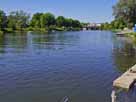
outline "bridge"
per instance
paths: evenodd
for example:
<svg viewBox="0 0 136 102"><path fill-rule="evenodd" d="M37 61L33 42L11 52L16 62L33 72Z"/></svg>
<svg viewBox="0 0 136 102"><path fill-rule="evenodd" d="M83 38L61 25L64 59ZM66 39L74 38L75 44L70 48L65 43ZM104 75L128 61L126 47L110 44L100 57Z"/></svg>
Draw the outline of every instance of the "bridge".
<svg viewBox="0 0 136 102"><path fill-rule="evenodd" d="M89 23L83 27L83 30L99 30L101 26L101 23Z"/></svg>

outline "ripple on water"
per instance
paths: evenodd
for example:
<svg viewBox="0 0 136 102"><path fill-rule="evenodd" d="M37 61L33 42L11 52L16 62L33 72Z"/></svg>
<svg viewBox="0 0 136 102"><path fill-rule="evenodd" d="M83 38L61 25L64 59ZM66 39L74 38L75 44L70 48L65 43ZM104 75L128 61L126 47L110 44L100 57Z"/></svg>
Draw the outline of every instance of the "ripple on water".
<svg viewBox="0 0 136 102"><path fill-rule="evenodd" d="M128 60L131 64L134 63L135 57L126 56L121 53L124 52L130 54L131 47L127 47L128 45L126 41L119 40L115 37L113 37L113 33L105 31L80 31L78 32L58 32L51 34L38 34L32 33L21 35L5 35L6 42L1 44L0 49L0 100L3 102L49 102L57 102L61 101L63 97L68 96L71 102L89 102L93 100L93 102L109 102L112 89L112 81L121 73L119 73L122 67ZM128 93L121 93L120 100L124 100L128 102L135 100L136 93L134 92L135 88Z"/></svg>

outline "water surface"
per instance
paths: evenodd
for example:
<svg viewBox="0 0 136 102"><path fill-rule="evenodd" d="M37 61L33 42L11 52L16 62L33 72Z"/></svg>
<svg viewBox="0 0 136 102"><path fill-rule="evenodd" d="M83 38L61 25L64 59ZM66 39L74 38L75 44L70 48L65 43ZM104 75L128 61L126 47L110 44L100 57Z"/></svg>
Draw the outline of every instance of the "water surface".
<svg viewBox="0 0 136 102"><path fill-rule="evenodd" d="M136 63L136 51L134 45L125 38L120 37L116 37L114 33L107 31L81 31L77 32L59 32L48 34L42 34L34 32L30 32L26 34L8 34L1 36L0 41L0 101L3 102L60 102L65 96L69 97L71 102L110 102L110 97L112 89L112 81L125 71L130 67ZM135 88L128 93L122 92L118 97L119 102L135 102L136 98Z"/></svg>

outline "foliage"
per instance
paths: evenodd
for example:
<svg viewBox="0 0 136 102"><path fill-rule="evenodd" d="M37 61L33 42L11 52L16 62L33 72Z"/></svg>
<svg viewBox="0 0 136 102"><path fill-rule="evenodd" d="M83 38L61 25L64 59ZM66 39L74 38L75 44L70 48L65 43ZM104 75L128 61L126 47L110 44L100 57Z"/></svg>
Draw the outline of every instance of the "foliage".
<svg viewBox="0 0 136 102"><path fill-rule="evenodd" d="M109 30L111 27L109 23L107 22L102 24L101 25L101 29L104 30Z"/></svg>
<svg viewBox="0 0 136 102"><path fill-rule="evenodd" d="M112 28L117 29L124 29L126 26L126 24L123 19L119 18L120 19L116 19L113 21L111 23Z"/></svg>
<svg viewBox="0 0 136 102"><path fill-rule="evenodd" d="M72 27L76 28L74 27L79 27L80 28L81 27L81 23L77 20L73 20L72 25Z"/></svg>
<svg viewBox="0 0 136 102"><path fill-rule="evenodd" d="M62 27L65 26L66 22L66 19L62 16L58 16L56 20L56 24L58 27Z"/></svg>
<svg viewBox="0 0 136 102"><path fill-rule="evenodd" d="M30 22L30 26L33 27L37 28L41 28L41 20L40 22L41 16L44 14L42 13L35 13L32 18Z"/></svg>
<svg viewBox="0 0 136 102"><path fill-rule="evenodd" d="M3 35L3 31L0 31L0 35Z"/></svg>
<svg viewBox="0 0 136 102"><path fill-rule="evenodd" d="M135 9L136 5L136 0L119 0L118 2L113 8L114 13L113 14L115 17L115 19L120 19L120 18L126 23L128 28L132 28L136 22L136 7Z"/></svg>
<svg viewBox="0 0 136 102"><path fill-rule="evenodd" d="M125 28L127 25L123 20L124 19L117 19L113 20L113 21L109 23L107 22L102 24L101 27L102 30L112 30L121 29L121 30Z"/></svg>
<svg viewBox="0 0 136 102"><path fill-rule="evenodd" d="M116 3L113 7L113 15L115 16L115 20L114 20L110 23L106 23L102 24L101 29L110 30L119 29L123 29L127 27L128 28L133 29L131 28L135 25L133 24L136 24L136 7L135 9L136 5L136 0L118 0L117 5Z"/></svg>
<svg viewBox="0 0 136 102"><path fill-rule="evenodd" d="M5 15L4 11L0 10L0 30L1 30L6 27L7 20L6 13Z"/></svg>
<svg viewBox="0 0 136 102"><path fill-rule="evenodd" d="M58 16L55 20L55 16L53 14L49 13L44 13L46 14L40 13L36 13L32 18L32 20L30 22L30 26L37 28L44 28L50 31L52 30L56 30L61 31L68 30L72 29L71 30L74 28L78 28L78 29L82 27L81 23L80 22L80 21L69 18L66 18L62 16Z"/></svg>
<svg viewBox="0 0 136 102"><path fill-rule="evenodd" d="M21 30L22 28L26 28L28 25L29 19L29 15L23 11L13 11L15 12L10 12L9 16L8 17L8 24L7 22L8 28L11 28L17 30Z"/></svg>
<svg viewBox="0 0 136 102"><path fill-rule="evenodd" d="M69 18L66 18L62 16L58 16L57 19L53 14L49 13L35 13L30 20L30 15L27 13L21 10L22 11L16 11L10 12L8 16L5 15L7 14L3 12L5 11L0 10L0 31L5 31L9 32L16 31L42 31L46 32L54 30L62 31L67 30L72 30L81 29L82 27L82 23L81 25L80 21Z"/></svg>
<svg viewBox="0 0 136 102"><path fill-rule="evenodd" d="M50 25L55 25L55 16L53 14L49 13L44 13L46 14L41 15L40 19L41 27L42 28L52 26Z"/></svg>

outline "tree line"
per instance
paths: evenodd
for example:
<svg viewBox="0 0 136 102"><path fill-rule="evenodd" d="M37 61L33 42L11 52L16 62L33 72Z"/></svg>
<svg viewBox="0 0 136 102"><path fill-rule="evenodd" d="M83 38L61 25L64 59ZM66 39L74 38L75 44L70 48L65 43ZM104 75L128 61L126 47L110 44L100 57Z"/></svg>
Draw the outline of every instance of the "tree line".
<svg viewBox="0 0 136 102"><path fill-rule="evenodd" d="M70 18L66 18L62 16L55 17L52 13L36 13L32 15L32 17L27 13L21 10L19 11L14 11L9 13L9 15L7 15L4 11L0 10L0 31L7 31L11 32L9 31L19 30L17 31L24 30L39 30L43 31L58 30L78 30L82 28L82 23L78 20L77 20Z"/></svg>
<svg viewBox="0 0 136 102"><path fill-rule="evenodd" d="M36 13L32 15L32 17L27 13L23 11L14 11L9 13L9 15L7 15L4 11L0 10L0 31L7 31L24 30L38 30L42 31L59 30L61 31L66 30L80 30L84 25L84 24L77 20L69 18L66 18L62 16L56 17L51 13ZM136 0L118 0L118 1L113 7L113 15L115 19L112 22L108 23L109 22L104 23L101 25L101 29L104 30L121 29L127 28L132 29L136 23Z"/></svg>
<svg viewBox="0 0 136 102"><path fill-rule="evenodd" d="M112 22L108 23L107 22L102 24L102 29L107 29L105 30L109 29L107 30L112 29L122 29L127 28L132 29L136 23L136 0L118 0L118 1L113 7L113 15L115 18Z"/></svg>

